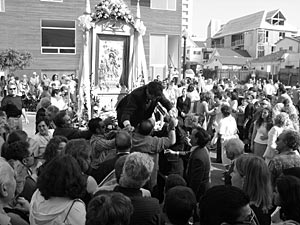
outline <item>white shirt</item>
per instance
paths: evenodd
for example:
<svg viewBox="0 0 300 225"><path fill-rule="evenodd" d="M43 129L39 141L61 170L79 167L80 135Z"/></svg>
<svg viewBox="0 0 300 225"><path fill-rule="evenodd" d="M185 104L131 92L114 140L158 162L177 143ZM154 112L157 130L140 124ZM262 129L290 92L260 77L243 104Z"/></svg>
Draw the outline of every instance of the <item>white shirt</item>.
<svg viewBox="0 0 300 225"><path fill-rule="evenodd" d="M56 106L59 110L63 110L67 109L67 106L64 100L63 99L63 98L58 99L60 100L55 99L57 98L51 97L51 105L52 105Z"/></svg>
<svg viewBox="0 0 300 225"><path fill-rule="evenodd" d="M264 91L266 95L273 95L275 92L275 87L271 84L267 84L265 85L264 86L263 91Z"/></svg>

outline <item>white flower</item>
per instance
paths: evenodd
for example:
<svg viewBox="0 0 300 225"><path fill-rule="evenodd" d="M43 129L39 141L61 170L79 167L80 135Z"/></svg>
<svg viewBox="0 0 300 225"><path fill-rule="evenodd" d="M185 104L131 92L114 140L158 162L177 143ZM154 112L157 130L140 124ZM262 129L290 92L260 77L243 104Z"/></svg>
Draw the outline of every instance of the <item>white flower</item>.
<svg viewBox="0 0 300 225"><path fill-rule="evenodd" d="M89 15L80 15L82 16L78 17L79 24L78 25L83 31L90 30L93 26L94 28L94 23L92 23L92 17Z"/></svg>

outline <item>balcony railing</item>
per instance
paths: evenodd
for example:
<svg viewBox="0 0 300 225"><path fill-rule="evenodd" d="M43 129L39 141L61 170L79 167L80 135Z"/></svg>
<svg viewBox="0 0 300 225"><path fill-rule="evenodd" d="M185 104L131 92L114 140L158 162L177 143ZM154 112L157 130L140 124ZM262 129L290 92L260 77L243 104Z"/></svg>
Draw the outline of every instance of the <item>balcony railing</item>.
<svg viewBox="0 0 300 225"><path fill-rule="evenodd" d="M213 43L212 48L224 48L224 44L218 43L219 44L214 44Z"/></svg>
<svg viewBox="0 0 300 225"><path fill-rule="evenodd" d="M244 45L244 39L239 39L241 40L236 40L231 42L231 46L239 46Z"/></svg>

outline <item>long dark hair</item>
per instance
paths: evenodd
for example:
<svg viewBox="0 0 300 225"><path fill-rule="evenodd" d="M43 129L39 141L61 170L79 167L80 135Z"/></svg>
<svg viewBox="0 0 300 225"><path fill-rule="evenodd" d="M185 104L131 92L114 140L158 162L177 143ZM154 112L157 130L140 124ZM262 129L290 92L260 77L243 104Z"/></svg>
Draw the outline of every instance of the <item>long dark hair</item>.
<svg viewBox="0 0 300 225"><path fill-rule="evenodd" d="M263 118L262 119L262 114L264 110L267 110L269 112L266 122L267 125L266 126L267 131L268 131L273 127L272 114L272 110L269 108L264 108L260 111L260 115L259 117L256 121L256 126L259 127L265 122Z"/></svg>
<svg viewBox="0 0 300 225"><path fill-rule="evenodd" d="M72 156L68 155L59 156L50 161L47 165L43 170L38 178L37 183L37 187L41 193L41 194L46 200L52 197L66 197L72 199L81 198L85 195L86 191L86 180L82 174L81 169L76 160Z"/></svg>

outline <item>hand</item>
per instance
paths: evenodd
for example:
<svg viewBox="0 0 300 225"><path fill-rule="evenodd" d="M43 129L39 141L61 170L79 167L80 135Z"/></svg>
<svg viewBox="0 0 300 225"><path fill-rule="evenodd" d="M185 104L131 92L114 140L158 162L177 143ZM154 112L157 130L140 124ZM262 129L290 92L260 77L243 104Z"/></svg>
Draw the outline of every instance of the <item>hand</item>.
<svg viewBox="0 0 300 225"><path fill-rule="evenodd" d="M171 129L175 129L173 128L177 127L178 123L178 120L174 118L171 118L170 122L169 123L169 128Z"/></svg>
<svg viewBox="0 0 300 225"><path fill-rule="evenodd" d="M112 124L113 123L113 119L115 119L111 116L108 117L103 121L106 126Z"/></svg>
<svg viewBox="0 0 300 225"><path fill-rule="evenodd" d="M191 145L191 141L190 137L186 136L188 137L185 137L184 141L186 145L187 144L189 146L193 146Z"/></svg>
<svg viewBox="0 0 300 225"><path fill-rule="evenodd" d="M14 208L18 209L24 212L29 212L30 207L30 203L24 198L22 197L18 197L16 200L16 206Z"/></svg>
<svg viewBox="0 0 300 225"><path fill-rule="evenodd" d="M177 152L170 149L166 149L165 151L164 149L164 154L175 154L173 155L177 154Z"/></svg>
<svg viewBox="0 0 300 225"><path fill-rule="evenodd" d="M129 125L128 125L123 129L129 132L133 132L135 128L133 126Z"/></svg>
<svg viewBox="0 0 300 225"><path fill-rule="evenodd" d="M181 112L181 116L184 117L185 117L186 114L183 112Z"/></svg>
<svg viewBox="0 0 300 225"><path fill-rule="evenodd" d="M28 124L29 124L29 122L28 118L25 118L25 123Z"/></svg>
<svg viewBox="0 0 300 225"><path fill-rule="evenodd" d="M169 111L169 115L174 118L177 118L178 112L176 108L174 107L170 110Z"/></svg>
<svg viewBox="0 0 300 225"><path fill-rule="evenodd" d="M265 135L260 136L260 139L263 140L267 140L268 139L268 135L265 134Z"/></svg>

